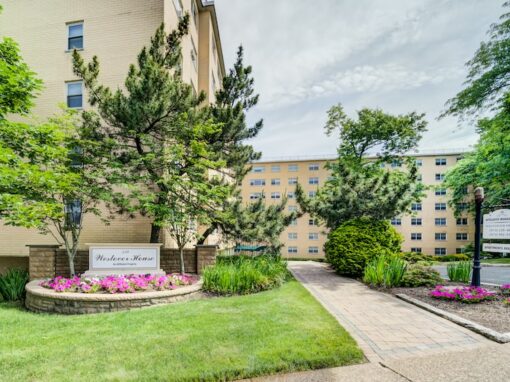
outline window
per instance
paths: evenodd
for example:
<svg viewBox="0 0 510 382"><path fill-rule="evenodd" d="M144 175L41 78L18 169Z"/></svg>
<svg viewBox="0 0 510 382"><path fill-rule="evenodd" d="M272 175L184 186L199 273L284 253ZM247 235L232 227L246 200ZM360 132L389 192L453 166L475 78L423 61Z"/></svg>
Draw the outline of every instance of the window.
<svg viewBox="0 0 510 382"><path fill-rule="evenodd" d="M267 183L265 183L265 179L251 179L250 182L250 186L263 186Z"/></svg>
<svg viewBox="0 0 510 382"><path fill-rule="evenodd" d="M456 248L456 254L461 254L465 253L465 248L463 247L459 247L461 248Z"/></svg>
<svg viewBox="0 0 510 382"><path fill-rule="evenodd" d="M420 182L424 179L423 178L422 174L418 174L417 177L417 181L421 181Z"/></svg>
<svg viewBox="0 0 510 382"><path fill-rule="evenodd" d="M290 223L290 226L297 226L297 219L293 219Z"/></svg>
<svg viewBox="0 0 510 382"><path fill-rule="evenodd" d="M181 0L173 0L174 6L178 17L181 18L183 15L183 5Z"/></svg>
<svg viewBox="0 0 510 382"><path fill-rule="evenodd" d="M438 241L445 241L447 238L447 234L445 233L435 233L435 240Z"/></svg>
<svg viewBox="0 0 510 382"><path fill-rule="evenodd" d="M422 240L422 234L420 233L411 233L411 240Z"/></svg>
<svg viewBox="0 0 510 382"><path fill-rule="evenodd" d="M309 184L314 185L318 185L319 183L319 178L317 177L310 177L308 181Z"/></svg>
<svg viewBox="0 0 510 382"><path fill-rule="evenodd" d="M69 82L66 84L67 88L67 106L70 108L82 108L83 104L82 83L81 81L78 81L74 82Z"/></svg>
<svg viewBox="0 0 510 382"><path fill-rule="evenodd" d="M466 233L456 233L456 240L460 241L464 241L468 240L468 234Z"/></svg>
<svg viewBox="0 0 510 382"><path fill-rule="evenodd" d="M447 164L447 159L445 158L436 158L435 161L436 166L446 166Z"/></svg>
<svg viewBox="0 0 510 382"><path fill-rule="evenodd" d="M446 203L435 203L435 210L438 211L446 211L447 207L446 208Z"/></svg>
<svg viewBox="0 0 510 382"><path fill-rule="evenodd" d="M435 218L435 225L438 226L446 226L447 224L447 219L445 218Z"/></svg>
<svg viewBox="0 0 510 382"><path fill-rule="evenodd" d="M420 203L412 203L411 208L412 211L422 211L422 204Z"/></svg>
<svg viewBox="0 0 510 382"><path fill-rule="evenodd" d="M311 226L316 226L318 225L316 220L314 219L309 219L308 221L308 225Z"/></svg>
<svg viewBox="0 0 510 382"><path fill-rule="evenodd" d="M435 195L438 196L442 196L446 195L447 191L446 188L436 188L435 191Z"/></svg>
<svg viewBox="0 0 510 382"><path fill-rule="evenodd" d="M402 224L401 219L402 218L395 218L391 219L391 224L396 226L400 226Z"/></svg>
<svg viewBox="0 0 510 382"><path fill-rule="evenodd" d="M287 196L289 199L294 199L295 197L295 193L293 192L289 192L288 191Z"/></svg>
<svg viewBox="0 0 510 382"><path fill-rule="evenodd" d="M290 177L292 178L288 178L288 184L291 185L296 185L298 183L298 179L295 177Z"/></svg>
<svg viewBox="0 0 510 382"><path fill-rule="evenodd" d="M263 166L256 166L252 168L252 172L255 173L261 173L265 172L265 167Z"/></svg>
<svg viewBox="0 0 510 382"><path fill-rule="evenodd" d="M77 23L67 24L68 34L68 41L67 48L68 50L79 49L83 49L83 22L81 22Z"/></svg>
<svg viewBox="0 0 510 382"><path fill-rule="evenodd" d="M319 238L319 234L317 233L309 233L308 235L308 239L311 240L318 240Z"/></svg>
<svg viewBox="0 0 510 382"><path fill-rule="evenodd" d="M309 191L308 194L309 197L312 198L316 196L317 192L315 191Z"/></svg>
<svg viewBox="0 0 510 382"><path fill-rule="evenodd" d="M191 60L195 70L196 72L198 69L198 57L196 47L192 37L191 39L191 43L192 47L191 52Z"/></svg>
<svg viewBox="0 0 510 382"><path fill-rule="evenodd" d="M445 176L443 173L436 173L435 176L435 180L438 181L443 181Z"/></svg>
<svg viewBox="0 0 510 382"><path fill-rule="evenodd" d="M298 236L296 232L289 232L288 235L288 239L291 240L295 240L299 237Z"/></svg>
<svg viewBox="0 0 510 382"><path fill-rule="evenodd" d="M212 39L211 43L212 47L212 51L215 62L216 62L217 58L217 50L215 36L216 35L212 34Z"/></svg>
<svg viewBox="0 0 510 382"><path fill-rule="evenodd" d="M417 226L421 226L422 224L422 218L411 218L411 225Z"/></svg>
<svg viewBox="0 0 510 382"><path fill-rule="evenodd" d="M288 253L291 254L297 254L298 252L298 251L297 247L293 246L289 246L288 249Z"/></svg>
<svg viewBox="0 0 510 382"><path fill-rule="evenodd" d="M392 168L401 167L402 163L402 161L397 159L394 159L391 164L391 166Z"/></svg>
<svg viewBox="0 0 510 382"><path fill-rule="evenodd" d="M280 172L280 165L272 165L271 168L271 172Z"/></svg>
<svg viewBox="0 0 510 382"><path fill-rule="evenodd" d="M198 26L198 12L196 2L195 0L192 0L191 5L191 12L193 20L195 25Z"/></svg>
<svg viewBox="0 0 510 382"><path fill-rule="evenodd" d="M258 192L254 193L251 193L250 196L250 200L254 200L263 198L263 197L262 193Z"/></svg>
<svg viewBox="0 0 510 382"><path fill-rule="evenodd" d="M422 253L422 248L420 247L413 247L409 250L413 253Z"/></svg>
<svg viewBox="0 0 510 382"><path fill-rule="evenodd" d="M271 199L280 199L281 197L281 196L280 192L272 192L271 195Z"/></svg>
<svg viewBox="0 0 510 382"><path fill-rule="evenodd" d="M319 169L319 164L309 164L308 168L310 172L311 171L318 171Z"/></svg>
<svg viewBox="0 0 510 382"><path fill-rule="evenodd" d="M280 185L280 179L278 178L275 178L271 179L271 185Z"/></svg>
<svg viewBox="0 0 510 382"><path fill-rule="evenodd" d="M468 225L468 218L457 218L456 220L456 224L460 226L463 226Z"/></svg>
<svg viewBox="0 0 510 382"><path fill-rule="evenodd" d="M311 254L318 254L319 252L319 250L317 246L312 246L308 247L308 253Z"/></svg>
<svg viewBox="0 0 510 382"><path fill-rule="evenodd" d="M211 94L214 94L216 90L217 86L216 85L216 80L213 72L211 72Z"/></svg>
<svg viewBox="0 0 510 382"><path fill-rule="evenodd" d="M466 210L468 207L468 203L463 202L461 203L457 203L457 209L460 210Z"/></svg>
<svg viewBox="0 0 510 382"><path fill-rule="evenodd" d="M288 207L288 211L291 212L293 212L297 211L297 206L295 206L289 205Z"/></svg>
<svg viewBox="0 0 510 382"><path fill-rule="evenodd" d="M416 166L419 167L423 166L423 160L421 159L416 159L415 162Z"/></svg>
<svg viewBox="0 0 510 382"><path fill-rule="evenodd" d="M288 167L288 171L291 172L297 172L298 170L298 165L296 164L289 164Z"/></svg>
<svg viewBox="0 0 510 382"><path fill-rule="evenodd" d="M435 248L434 250L434 254L437 255L446 255L446 248Z"/></svg>

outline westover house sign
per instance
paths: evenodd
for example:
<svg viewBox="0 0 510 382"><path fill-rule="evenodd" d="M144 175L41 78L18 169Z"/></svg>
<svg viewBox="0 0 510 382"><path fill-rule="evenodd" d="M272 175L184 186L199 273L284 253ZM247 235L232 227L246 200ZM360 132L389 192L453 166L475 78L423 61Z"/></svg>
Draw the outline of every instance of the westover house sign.
<svg viewBox="0 0 510 382"><path fill-rule="evenodd" d="M127 244L88 244L89 248L89 270L84 274L88 276L112 274L128 274L132 273L141 274L165 274L160 268L160 250L161 244Z"/></svg>

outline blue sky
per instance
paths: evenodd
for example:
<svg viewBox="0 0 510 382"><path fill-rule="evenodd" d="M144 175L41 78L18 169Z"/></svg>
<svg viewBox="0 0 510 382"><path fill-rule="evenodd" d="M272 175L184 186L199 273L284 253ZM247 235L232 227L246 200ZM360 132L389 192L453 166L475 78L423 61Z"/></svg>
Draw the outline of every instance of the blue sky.
<svg viewBox="0 0 510 382"><path fill-rule="evenodd" d="M387 112L399 114L414 111L425 113L429 124L420 146L422 150L464 148L476 142L475 127L468 123L459 124L453 117L437 121L445 102L460 90L466 74L465 62L472 57L491 24L496 22L502 11L502 1L493 0L257 0L215 0L226 65L230 67L235 57L236 47L242 43L245 48L247 63L253 65L256 89L260 96L260 104L249 113L249 121L264 118L264 127L259 136L249 142L266 157L332 154L338 144L336 136L327 137L323 130L328 107L340 102L351 117L362 107L381 108Z"/></svg>

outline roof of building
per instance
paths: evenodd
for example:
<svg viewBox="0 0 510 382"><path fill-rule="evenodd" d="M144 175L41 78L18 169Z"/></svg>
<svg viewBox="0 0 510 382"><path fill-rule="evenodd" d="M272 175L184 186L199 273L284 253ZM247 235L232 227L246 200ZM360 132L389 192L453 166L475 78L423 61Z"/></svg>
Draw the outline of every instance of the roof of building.
<svg viewBox="0 0 510 382"><path fill-rule="evenodd" d="M225 64L224 61L223 52L220 35L217 17L216 11L214 3L214 0L201 0L199 2L201 10L208 10L211 14L215 36L217 50L220 63L220 66L222 73L223 78L226 74Z"/></svg>

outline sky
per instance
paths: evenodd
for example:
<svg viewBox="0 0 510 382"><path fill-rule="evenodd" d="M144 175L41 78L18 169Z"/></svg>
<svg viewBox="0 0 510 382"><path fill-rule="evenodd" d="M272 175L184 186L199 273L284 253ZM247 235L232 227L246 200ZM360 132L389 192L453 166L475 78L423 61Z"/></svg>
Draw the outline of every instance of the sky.
<svg viewBox="0 0 510 382"><path fill-rule="evenodd" d="M419 145L421 151L467 148L477 141L475 125L452 118L438 119L446 101L461 90L467 71L465 64L474 54L479 45L487 36L487 30L501 15L503 1L494 0L215 0L225 63L228 70L233 64L237 48L241 43L245 50L245 63L252 65L256 91L260 94L259 104L248 113L248 120L251 124L262 118L265 125L257 137L247 142L263 153L263 159L290 156L330 155L335 153L339 137L324 135L327 109L340 102L351 118L363 107L378 108L393 114L403 114L413 111L426 114L428 129Z"/></svg>

